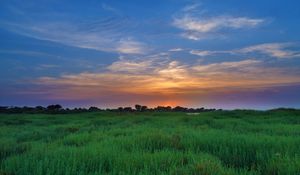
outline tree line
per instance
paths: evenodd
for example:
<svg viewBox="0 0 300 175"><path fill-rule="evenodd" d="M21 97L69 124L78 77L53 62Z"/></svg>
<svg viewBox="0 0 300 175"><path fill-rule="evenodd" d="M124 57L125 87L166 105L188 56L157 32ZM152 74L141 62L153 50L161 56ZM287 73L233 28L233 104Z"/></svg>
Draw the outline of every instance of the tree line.
<svg viewBox="0 0 300 175"><path fill-rule="evenodd" d="M203 108L189 108L178 106L174 107L168 106L159 106L152 108L150 108L146 106L137 104L133 107L126 107L110 108L102 109L97 107L81 108L72 108L74 109L64 108L58 104L54 104L56 105L50 105L46 107L41 106L31 107L23 106L25 107L21 107L11 106L13 107L5 106L0 106L0 113L50 113L59 114L70 113L91 112L99 112L103 111L118 112L186 112L190 113L201 112L215 111L217 109L206 109L202 107Z"/></svg>

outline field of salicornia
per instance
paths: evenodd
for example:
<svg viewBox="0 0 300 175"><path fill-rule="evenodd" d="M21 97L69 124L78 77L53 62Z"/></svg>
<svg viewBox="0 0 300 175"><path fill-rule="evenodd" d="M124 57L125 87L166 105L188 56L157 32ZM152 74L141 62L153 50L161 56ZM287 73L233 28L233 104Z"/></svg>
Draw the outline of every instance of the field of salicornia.
<svg viewBox="0 0 300 175"><path fill-rule="evenodd" d="M223 111L205 112L194 115L189 115L185 113L168 112L95 112L72 114L0 114L0 175L71 175L78 174L82 175L107 174L147 174L152 175L159 174L190 175L196 174L203 175L229 175L233 174L240 175L246 174L253 175L259 174L264 175L300 175L300 111L296 110L252 111L238 111Z"/></svg>

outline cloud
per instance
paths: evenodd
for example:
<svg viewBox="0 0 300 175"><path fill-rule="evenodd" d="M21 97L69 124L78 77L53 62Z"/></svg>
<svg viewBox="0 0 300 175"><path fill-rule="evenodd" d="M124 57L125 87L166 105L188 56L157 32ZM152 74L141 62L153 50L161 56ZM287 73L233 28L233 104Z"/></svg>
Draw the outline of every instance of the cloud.
<svg viewBox="0 0 300 175"><path fill-rule="evenodd" d="M22 24L7 24L6 26L12 31L22 35L42 40L46 40L63 44L82 48L86 48L98 50L106 50L109 49L105 47L105 45L112 42L112 40L107 38L101 37L100 33L88 32L79 29L79 26L72 24L60 22L46 22L48 23Z"/></svg>
<svg viewBox="0 0 300 175"><path fill-rule="evenodd" d="M172 61L168 63L165 68L162 68L156 71L158 75L164 78L169 79L180 80L184 79L189 78L188 74L188 70L186 69L186 65L184 65L177 61Z"/></svg>
<svg viewBox="0 0 300 175"><path fill-rule="evenodd" d="M34 57L59 57L59 56L51 54L44 52L35 51L23 50L0 50L0 53L10 54L23 55Z"/></svg>
<svg viewBox="0 0 300 175"><path fill-rule="evenodd" d="M145 56L142 58L134 59L133 60L131 56L130 59L129 59L123 56L119 58L121 59L120 60L113 62L111 65L107 66L107 70L111 72L117 73L136 74L151 74L162 68L170 63L169 59L169 55L166 53L159 53L157 54Z"/></svg>
<svg viewBox="0 0 300 175"><path fill-rule="evenodd" d="M116 51L121 52L119 53L130 54L142 54L146 52L147 50L145 44L144 44L140 42L135 41L131 39L125 39L127 40L121 39L123 40L120 40L116 49Z"/></svg>
<svg viewBox="0 0 300 175"><path fill-rule="evenodd" d="M215 52L214 51L210 51L204 50L203 51L197 50L192 50L191 49L190 54L199 56L203 57L204 56L209 56L215 54Z"/></svg>
<svg viewBox="0 0 300 175"><path fill-rule="evenodd" d="M110 12L117 14L121 14L121 12L117 9L105 3L102 3L102 9L103 9Z"/></svg>
<svg viewBox="0 0 300 175"><path fill-rule="evenodd" d="M60 68L61 66L60 65L50 64L41 64L37 66L36 69L39 70L51 69L56 68Z"/></svg>
<svg viewBox="0 0 300 175"><path fill-rule="evenodd" d="M182 11L186 12L190 12L197 9L200 5L199 3L195 3L195 4L188 5L183 8Z"/></svg>
<svg viewBox="0 0 300 175"><path fill-rule="evenodd" d="M39 39L52 41L68 45L77 47L97 50L101 51L114 52L118 52L128 54L139 54L143 53L146 49L145 48L145 44L139 42L132 39L122 39L122 36L117 35L112 32L108 31L100 31L92 32L81 30L79 26L73 26L73 24L59 23L52 23L48 24L43 24L35 26L26 27L22 26L21 28L16 30L24 35ZM116 39L121 38L119 41Z"/></svg>
<svg viewBox="0 0 300 175"><path fill-rule="evenodd" d="M174 49L169 49L169 52L179 52L185 50L181 48L172 48Z"/></svg>
<svg viewBox="0 0 300 175"><path fill-rule="evenodd" d="M127 38L131 38L129 33L125 32L125 28L129 25L127 20L120 16L116 17L111 17L105 18L98 20L90 20L73 22L69 20L67 21L61 20L49 21L45 22L39 21L30 21L20 22L16 23L10 22L3 23L3 26L10 31L32 38L54 42L70 46L101 51L110 52L116 52L128 54L139 54L145 51L146 44L136 40Z"/></svg>
<svg viewBox="0 0 300 175"><path fill-rule="evenodd" d="M293 58L300 57L300 52L298 51L293 51L289 48L291 47L298 46L294 43L264 43L266 44L261 44L245 47L240 49L228 50L221 50L217 51L207 50L191 50L190 53L191 54L203 57L208 56L210 56L218 54L233 54L238 55L242 54L257 53L267 55L271 57L282 59L280 58Z"/></svg>
<svg viewBox="0 0 300 175"><path fill-rule="evenodd" d="M195 55L202 57L209 56L217 54L224 54L233 53L230 51L217 51L201 50L192 50L191 49L190 54Z"/></svg>
<svg viewBox="0 0 300 175"><path fill-rule="evenodd" d="M230 72L237 73L241 71L250 70L248 69L257 66L261 63L262 63L261 61L252 59L247 59L247 60L228 62L214 63L206 65L202 65L194 66L193 69L197 71L199 73L214 73L212 74L221 73Z"/></svg>
<svg viewBox="0 0 300 175"><path fill-rule="evenodd" d="M181 36L184 38L197 41L199 40L206 39L210 37L209 35L205 35L202 33L189 31L189 32L182 33Z"/></svg>
<svg viewBox="0 0 300 175"><path fill-rule="evenodd" d="M293 71L274 67L265 67L261 61L253 59L249 59L240 61L190 65L180 63L181 62L165 58L161 60L156 59L142 60L120 60L111 64L104 72L84 72L76 74L63 75L59 77L42 77L34 81L34 84L45 88L45 94L51 94L46 98L69 99L100 99L105 97L103 96L126 95L131 94L132 97L139 95L149 96L157 98L167 97L174 97L180 95L186 96L204 94L208 92L220 92L224 93L233 89L245 90L246 91L271 87L284 84L299 83L300 79Z"/></svg>
<svg viewBox="0 0 300 175"><path fill-rule="evenodd" d="M215 63L204 65L196 65L191 68L194 76L203 78L200 81L209 89L220 88L226 91L226 89L236 88L242 90L257 90L285 84L299 83L300 79L297 76L297 70L289 70L284 68L272 67L266 67L263 62L255 59L248 59L246 60L236 61Z"/></svg>
<svg viewBox="0 0 300 175"><path fill-rule="evenodd" d="M120 72L131 73L135 74L144 73L145 71L150 69L154 67L151 66L153 65L152 60L145 61L141 61L125 60L119 60L121 61L117 61L108 66L107 69L111 71L112 72Z"/></svg>
<svg viewBox="0 0 300 175"><path fill-rule="evenodd" d="M291 58L300 57L300 52L298 51L294 51L288 50L288 48L295 45L296 44L290 43L265 43L267 44L262 44L246 47L236 51L238 53L246 53L257 52L268 55L272 57L279 58Z"/></svg>
<svg viewBox="0 0 300 175"><path fill-rule="evenodd" d="M198 8L199 4L192 4L192 5L184 7L182 11L184 13L174 18L173 23L174 26L184 31L181 35L182 36L188 39L195 40L199 40L211 37L217 33L220 33L218 37L222 36L223 31L227 29L247 29L256 27L265 22L265 19L256 18L242 17L237 17L226 15L214 16L210 16L203 14L203 12L199 14L199 10L196 11L194 10Z"/></svg>

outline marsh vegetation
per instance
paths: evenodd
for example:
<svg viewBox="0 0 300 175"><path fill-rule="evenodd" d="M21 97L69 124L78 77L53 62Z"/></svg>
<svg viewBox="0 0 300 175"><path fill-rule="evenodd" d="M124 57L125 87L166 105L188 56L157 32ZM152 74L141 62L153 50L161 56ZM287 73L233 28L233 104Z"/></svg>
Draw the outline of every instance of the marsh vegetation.
<svg viewBox="0 0 300 175"><path fill-rule="evenodd" d="M185 174L222 175L240 174L249 175L295 175L300 174L300 111L296 110L252 111L220 111L204 112L193 116L183 112L90 112L74 114L0 114L0 175L57 175L80 174L84 175L105 174L168 174L181 175Z"/></svg>

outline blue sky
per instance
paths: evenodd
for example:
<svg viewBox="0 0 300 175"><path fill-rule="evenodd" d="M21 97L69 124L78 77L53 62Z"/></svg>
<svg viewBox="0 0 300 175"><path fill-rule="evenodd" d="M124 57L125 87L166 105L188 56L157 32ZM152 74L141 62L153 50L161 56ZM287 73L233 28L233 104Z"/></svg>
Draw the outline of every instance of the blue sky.
<svg viewBox="0 0 300 175"><path fill-rule="evenodd" d="M257 108L261 109L277 107L300 107L300 19L299 2L295 0L280 1L262 0L243 1L235 0L220 1L204 0L199 1L179 0L104 1L98 0L85 1L73 0L42 0L38 1L2 0L0 6L0 105L46 105L52 103L60 103L67 107L84 106L115 107L139 103L151 106L160 105L178 105L195 107L199 106L225 108Z"/></svg>

